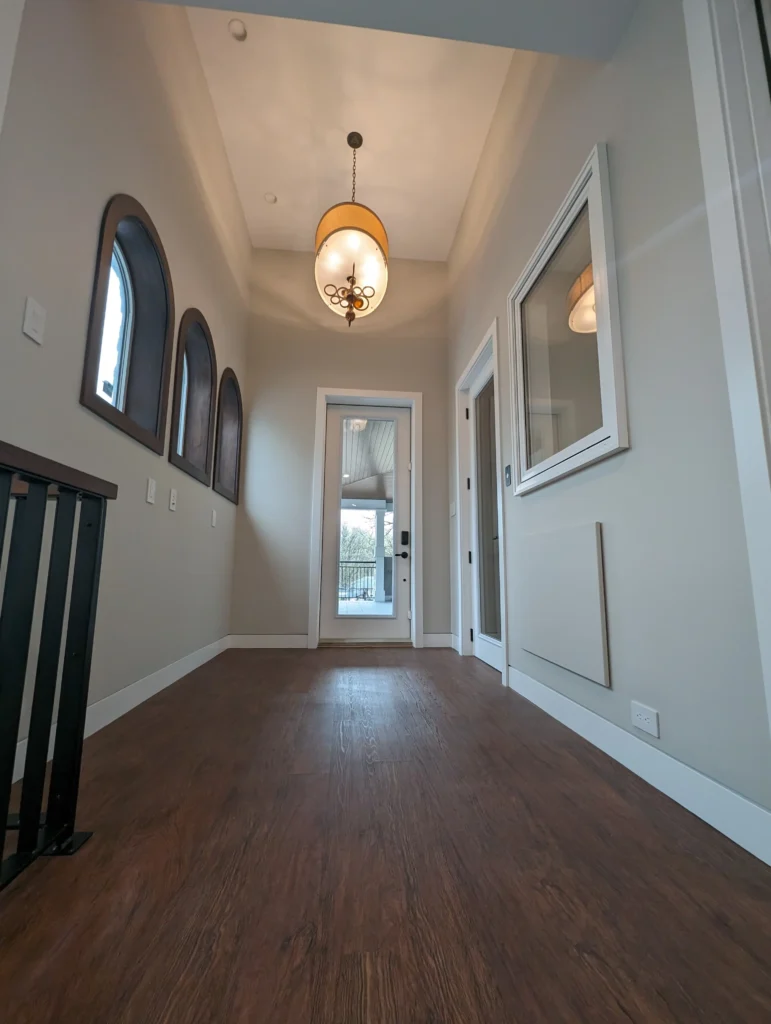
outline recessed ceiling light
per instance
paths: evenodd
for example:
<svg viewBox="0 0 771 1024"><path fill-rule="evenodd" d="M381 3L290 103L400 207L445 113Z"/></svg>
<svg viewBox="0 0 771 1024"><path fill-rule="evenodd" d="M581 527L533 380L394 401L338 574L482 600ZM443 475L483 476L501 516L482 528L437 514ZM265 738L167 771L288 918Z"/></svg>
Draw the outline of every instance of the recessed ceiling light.
<svg viewBox="0 0 771 1024"><path fill-rule="evenodd" d="M346 479L350 478L350 474L346 473L344 475L343 473L343 478Z"/></svg>
<svg viewBox="0 0 771 1024"><path fill-rule="evenodd" d="M241 19L235 18L229 21L228 26L229 31L233 38L240 42L245 41L248 35L245 23Z"/></svg>
<svg viewBox="0 0 771 1024"><path fill-rule="evenodd" d="M277 197L274 193L270 192L265 192L264 197L265 201L270 204L277 204Z"/></svg>

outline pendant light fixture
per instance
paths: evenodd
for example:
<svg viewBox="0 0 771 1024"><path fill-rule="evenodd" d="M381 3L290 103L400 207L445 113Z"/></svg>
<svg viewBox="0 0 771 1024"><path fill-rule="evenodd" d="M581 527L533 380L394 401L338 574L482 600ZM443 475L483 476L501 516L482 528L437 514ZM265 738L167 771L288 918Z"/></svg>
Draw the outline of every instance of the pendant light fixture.
<svg viewBox="0 0 771 1024"><path fill-rule="evenodd" d="M337 204L326 211L319 223L316 233L315 281L321 298L332 311L346 318L349 327L356 318L369 315L377 309L383 298L388 284L388 238L382 222L372 210L356 201L356 155L364 140L358 132L351 132L346 139L353 152L352 191L351 201Z"/></svg>
<svg viewBox="0 0 771 1024"><path fill-rule="evenodd" d="M595 289L593 275L593 267L591 262L576 280L570 290L568 297L568 321L570 329L575 333L583 334L596 333L597 329L597 323Z"/></svg>

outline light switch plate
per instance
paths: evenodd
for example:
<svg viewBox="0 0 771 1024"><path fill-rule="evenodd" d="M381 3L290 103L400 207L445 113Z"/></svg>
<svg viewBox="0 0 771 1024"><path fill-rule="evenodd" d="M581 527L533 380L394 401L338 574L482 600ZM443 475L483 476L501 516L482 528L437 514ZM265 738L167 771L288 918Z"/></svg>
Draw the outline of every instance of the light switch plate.
<svg viewBox="0 0 771 1024"><path fill-rule="evenodd" d="M43 344L46 320L46 309L31 297L27 297L23 325L23 332L25 336L39 345Z"/></svg>
<svg viewBox="0 0 771 1024"><path fill-rule="evenodd" d="M150 504L154 504L156 499L156 481L152 478L148 478L147 485L146 502Z"/></svg>
<svg viewBox="0 0 771 1024"><path fill-rule="evenodd" d="M211 520L211 525L213 528L216 527L217 519L217 511L216 509L212 509Z"/></svg>
<svg viewBox="0 0 771 1024"><path fill-rule="evenodd" d="M170 511L176 511L177 507L177 489L173 488L170 491L169 506Z"/></svg>

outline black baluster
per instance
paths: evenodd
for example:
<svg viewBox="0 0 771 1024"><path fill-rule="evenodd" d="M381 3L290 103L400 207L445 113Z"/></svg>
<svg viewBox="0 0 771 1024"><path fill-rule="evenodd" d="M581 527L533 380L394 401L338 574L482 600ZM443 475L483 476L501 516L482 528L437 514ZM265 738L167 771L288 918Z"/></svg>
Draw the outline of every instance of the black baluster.
<svg viewBox="0 0 771 1024"><path fill-rule="evenodd" d="M41 822L41 813L62 637L77 499L76 492L61 489L57 504L49 564L43 617L20 809L20 828L17 849L19 853L30 853L37 847Z"/></svg>
<svg viewBox="0 0 771 1024"><path fill-rule="evenodd" d="M14 765L34 609L47 498L48 484L38 481L31 481L27 496L18 498L13 524L0 622L0 850L5 841ZM0 885L5 879L0 874Z"/></svg>
<svg viewBox="0 0 771 1024"><path fill-rule="evenodd" d="M0 469L0 558L2 557L7 519L13 475L10 471L4 469Z"/></svg>
<svg viewBox="0 0 771 1024"><path fill-rule="evenodd" d="M75 835L74 829L82 753L104 533L106 502L102 497L85 496L82 500L62 677L61 691L47 814L46 835L55 842L49 853L73 853L91 833Z"/></svg>

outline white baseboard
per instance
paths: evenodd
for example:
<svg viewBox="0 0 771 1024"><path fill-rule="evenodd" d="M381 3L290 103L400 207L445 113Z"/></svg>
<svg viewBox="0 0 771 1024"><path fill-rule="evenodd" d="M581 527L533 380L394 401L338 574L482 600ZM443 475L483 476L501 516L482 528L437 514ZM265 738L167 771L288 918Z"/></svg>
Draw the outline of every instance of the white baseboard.
<svg viewBox="0 0 771 1024"><path fill-rule="evenodd" d="M440 634L442 633L432 634L424 633L423 638L423 646L426 648L451 648L454 646L452 634Z"/></svg>
<svg viewBox="0 0 771 1024"><path fill-rule="evenodd" d="M96 702L87 708L84 736L90 736L154 695L179 680L229 647L229 637L225 637L190 654L158 671L121 689L115 693ZM17 744L14 767L14 782L23 777L27 746L26 738ZM56 729L55 723L51 731L48 757L52 758Z"/></svg>
<svg viewBox="0 0 771 1024"><path fill-rule="evenodd" d="M228 639L230 648L237 649L295 649L308 648L308 636L304 634L300 635L276 635L272 634L266 635L231 635Z"/></svg>
<svg viewBox="0 0 771 1024"><path fill-rule="evenodd" d="M681 762L513 667L509 665L509 686L521 695L597 747L764 862L771 865L771 812Z"/></svg>

